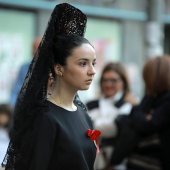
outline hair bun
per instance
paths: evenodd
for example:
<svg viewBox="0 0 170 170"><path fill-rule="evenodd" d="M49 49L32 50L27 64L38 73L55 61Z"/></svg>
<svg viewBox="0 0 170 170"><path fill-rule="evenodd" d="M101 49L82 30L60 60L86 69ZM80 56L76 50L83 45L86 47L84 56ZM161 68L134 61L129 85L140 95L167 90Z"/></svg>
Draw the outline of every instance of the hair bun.
<svg viewBox="0 0 170 170"><path fill-rule="evenodd" d="M85 14L77 8L71 5L66 3L62 3L62 4L57 5L54 10L51 16L55 21L53 22L57 23L55 25L56 34L75 34L80 36L84 36L85 31L86 27L87 18Z"/></svg>

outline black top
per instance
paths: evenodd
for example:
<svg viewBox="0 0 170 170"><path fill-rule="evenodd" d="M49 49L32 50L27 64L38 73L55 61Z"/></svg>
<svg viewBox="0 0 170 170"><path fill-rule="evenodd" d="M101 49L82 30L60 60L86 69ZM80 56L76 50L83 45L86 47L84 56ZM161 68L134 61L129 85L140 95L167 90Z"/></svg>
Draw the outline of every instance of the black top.
<svg viewBox="0 0 170 170"><path fill-rule="evenodd" d="M147 169L153 165L158 169L158 162L161 162L161 170L170 170L170 146L169 148L170 142L170 91L155 98L148 96L145 97L139 105L134 107L131 112L130 116L124 118L119 120L120 133L119 133L111 160L111 164L114 165L118 164L122 160L132 152L132 161L128 164L132 167L129 167L136 170L141 170ZM145 119L147 114L152 114L152 118L149 120ZM155 142L149 142L154 140L149 139L156 139ZM155 134L158 136L155 138ZM138 143L142 141L144 143ZM137 165L134 169L134 165ZM145 166L147 168L142 168Z"/></svg>
<svg viewBox="0 0 170 170"><path fill-rule="evenodd" d="M89 117L86 112L82 108L78 106L76 111L69 111L54 104L48 101L46 101L49 108L47 112L42 114L37 120L35 126L36 136L33 154L30 163L30 170L93 170L93 166L96 154L96 148L94 143L87 135L87 130L92 128L92 123Z"/></svg>
<svg viewBox="0 0 170 170"><path fill-rule="evenodd" d="M170 91L159 96L153 100L154 99L150 99L150 100L146 98L140 105L133 109L132 115L134 126L134 128L140 132L140 133L148 135L151 135L155 133L159 134L160 138L160 150L159 154L161 158L162 169L165 170L170 170L170 146L169 148L170 140ZM145 107L151 110L152 112L152 118L150 121L146 121L146 118Z"/></svg>

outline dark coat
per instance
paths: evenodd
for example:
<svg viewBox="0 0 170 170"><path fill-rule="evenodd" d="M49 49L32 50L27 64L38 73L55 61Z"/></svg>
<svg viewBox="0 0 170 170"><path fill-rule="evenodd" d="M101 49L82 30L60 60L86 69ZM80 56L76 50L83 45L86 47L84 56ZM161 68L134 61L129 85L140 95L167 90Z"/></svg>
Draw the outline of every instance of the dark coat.
<svg viewBox="0 0 170 170"><path fill-rule="evenodd" d="M117 119L117 123L120 131L118 138L117 143L115 147L115 151L112 156L112 161L111 159L112 164L116 164L131 153L133 153L136 147L142 139L146 137L151 136L154 134L158 134L158 135L160 139L160 148L159 152L161 164L163 170L170 170L170 146L169 148L170 142L170 93L165 93L156 98L146 97L145 97L139 105L133 108L131 113L129 117L125 117ZM147 114L151 114L152 116L150 120L147 120L146 117ZM117 155L121 155L120 157ZM120 154L118 153L121 152Z"/></svg>

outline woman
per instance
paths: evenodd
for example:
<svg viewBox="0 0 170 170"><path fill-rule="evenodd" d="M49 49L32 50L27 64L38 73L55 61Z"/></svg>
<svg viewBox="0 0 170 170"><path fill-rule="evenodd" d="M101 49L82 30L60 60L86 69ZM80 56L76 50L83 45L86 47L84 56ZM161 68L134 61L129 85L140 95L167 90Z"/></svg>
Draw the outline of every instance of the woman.
<svg viewBox="0 0 170 170"><path fill-rule="evenodd" d="M18 98L15 110L15 118L13 134L4 163L7 160L6 169L17 170L51 170L58 169L65 170L69 169L86 170L93 170L93 165L98 145L94 146L97 142L97 138L94 138L94 135L100 135L99 131L92 130L92 124L84 106L78 98L77 93L78 90L87 90L91 83L95 74L94 66L96 61L96 57L94 49L90 43L83 37L86 24L86 16L79 10L68 4L63 3L56 6L52 14L46 31L38 49L36 56L33 60ZM50 96L47 100L47 92L48 80L51 79L51 74L55 81Z"/></svg>
<svg viewBox="0 0 170 170"><path fill-rule="evenodd" d="M102 131L102 140L101 145L103 142L104 148L103 146L103 150L108 150L110 151L106 151L107 155L106 161L104 161L103 165L97 165L97 164L101 164L101 161L98 161L100 156L98 154L98 159L96 160L96 169L99 169L104 168L105 165L109 159L108 153L111 151L110 147L109 149L105 146L113 145L113 143L114 139L117 134L117 127L115 122L114 122L118 115L128 115L130 112L135 100L130 94L129 85L125 69L122 64L118 63L109 63L103 69L100 81L101 93L102 91L102 97L98 100L92 101L86 104L89 111L89 113L92 118L94 127Z"/></svg>
<svg viewBox="0 0 170 170"><path fill-rule="evenodd" d="M170 56L163 56L156 57L146 62L143 69L143 78L145 83L146 95L139 106L135 107L132 112L133 127L141 136L142 140L146 135L148 139L154 135L157 136L156 140L161 142L159 143L151 143L147 149L145 149L142 154L138 153L141 158L141 162L144 160L146 167L143 167L143 169L148 169L148 167L155 167L156 170L158 167L163 170L170 170L170 157L169 159L170 151L169 147L170 139L170 130L169 126L170 122L170 103L169 105L170 97ZM135 166L139 169L142 167L135 165L130 162L128 166ZM138 147L139 152L142 149ZM146 163L145 161L150 161L150 163ZM159 164L160 161L160 166Z"/></svg>
<svg viewBox="0 0 170 170"><path fill-rule="evenodd" d="M111 161L112 166L118 163L122 158L128 157L128 169L143 170L170 170L170 151L169 147L170 139L170 130L169 126L170 122L170 103L169 105L170 97L170 56L161 56L153 58L146 62L143 69L143 78L145 83L146 95L138 106L134 107L129 117L126 122L124 120L121 124L123 123L122 133L121 133L114 150ZM119 152L122 154L118 156Z"/></svg>

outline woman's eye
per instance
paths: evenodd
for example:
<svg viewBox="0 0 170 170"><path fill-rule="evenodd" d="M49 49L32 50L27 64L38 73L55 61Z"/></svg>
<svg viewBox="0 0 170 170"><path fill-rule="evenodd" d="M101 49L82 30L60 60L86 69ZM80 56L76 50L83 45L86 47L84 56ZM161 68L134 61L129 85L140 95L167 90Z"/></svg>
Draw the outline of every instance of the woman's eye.
<svg viewBox="0 0 170 170"><path fill-rule="evenodd" d="M86 66L86 62L83 62L79 64L83 67Z"/></svg>
<svg viewBox="0 0 170 170"><path fill-rule="evenodd" d="M92 63L93 66L97 65L96 64L96 62Z"/></svg>

